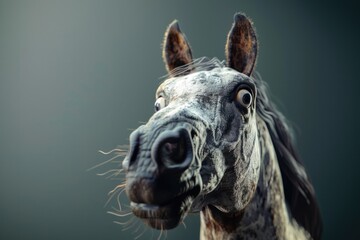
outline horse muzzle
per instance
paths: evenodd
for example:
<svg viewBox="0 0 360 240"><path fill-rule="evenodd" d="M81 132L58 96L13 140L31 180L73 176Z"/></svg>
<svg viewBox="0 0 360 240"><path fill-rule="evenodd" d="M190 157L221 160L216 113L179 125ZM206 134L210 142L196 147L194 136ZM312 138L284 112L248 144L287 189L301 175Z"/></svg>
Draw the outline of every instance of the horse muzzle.
<svg viewBox="0 0 360 240"><path fill-rule="evenodd" d="M143 126L133 132L130 137L130 152L124 161L123 166L126 171L126 193L131 202L131 207L134 214L145 221L150 226L157 229L170 229L175 227L181 222L188 212L195 197L200 193L202 184L199 172L200 168L195 151L196 147L193 139L195 130L187 123L182 124L176 123L175 128L171 128L172 124L168 124L164 127L155 131L146 131L147 127Z"/></svg>

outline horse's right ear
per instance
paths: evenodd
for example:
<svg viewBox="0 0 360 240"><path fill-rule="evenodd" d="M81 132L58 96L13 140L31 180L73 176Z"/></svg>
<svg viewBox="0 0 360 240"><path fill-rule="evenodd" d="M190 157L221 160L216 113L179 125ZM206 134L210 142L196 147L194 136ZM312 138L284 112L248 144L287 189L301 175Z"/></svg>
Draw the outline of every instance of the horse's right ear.
<svg viewBox="0 0 360 240"><path fill-rule="evenodd" d="M163 45L163 49L162 53L163 59L165 63L167 71L171 74L172 70L178 67L186 65L191 64L192 60L192 56L191 49L184 35L181 31L177 21L175 19L168 27L165 33ZM183 75L189 72L187 71L180 73L176 75Z"/></svg>
<svg viewBox="0 0 360 240"><path fill-rule="evenodd" d="M257 54L257 41L255 31L252 26L251 21L244 15L240 13L236 13L234 17L234 23L228 35L227 40L225 52L228 67L232 68L240 72L250 76L255 65Z"/></svg>

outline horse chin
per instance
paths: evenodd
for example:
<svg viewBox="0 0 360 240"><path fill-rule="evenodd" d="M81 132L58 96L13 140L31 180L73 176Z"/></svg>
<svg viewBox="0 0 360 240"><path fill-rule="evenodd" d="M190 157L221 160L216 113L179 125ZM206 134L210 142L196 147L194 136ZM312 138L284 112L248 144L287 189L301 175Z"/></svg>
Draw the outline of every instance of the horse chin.
<svg viewBox="0 0 360 240"><path fill-rule="evenodd" d="M161 205L140 203L131 202L131 208L135 216L136 216L143 220L145 224L153 228L161 230L162 229L171 229L177 227L183 220L186 216L190 209L195 197L199 194L201 188L196 186L195 187L181 195L172 199Z"/></svg>

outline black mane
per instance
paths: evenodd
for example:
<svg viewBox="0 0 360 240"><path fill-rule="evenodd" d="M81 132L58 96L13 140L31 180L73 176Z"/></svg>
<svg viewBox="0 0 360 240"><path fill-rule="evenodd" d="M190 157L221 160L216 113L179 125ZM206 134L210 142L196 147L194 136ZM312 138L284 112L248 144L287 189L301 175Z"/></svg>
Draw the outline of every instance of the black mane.
<svg viewBox="0 0 360 240"><path fill-rule="evenodd" d="M276 153L282 177L285 195L285 198L292 215L300 225L304 227L310 234L314 240L321 239L322 227L322 223L319 206L318 207L314 189L306 173L303 165L296 150L295 150L291 133L284 117L268 99L266 91L266 86L260 78L255 81L257 88L257 113L265 122L269 131Z"/></svg>

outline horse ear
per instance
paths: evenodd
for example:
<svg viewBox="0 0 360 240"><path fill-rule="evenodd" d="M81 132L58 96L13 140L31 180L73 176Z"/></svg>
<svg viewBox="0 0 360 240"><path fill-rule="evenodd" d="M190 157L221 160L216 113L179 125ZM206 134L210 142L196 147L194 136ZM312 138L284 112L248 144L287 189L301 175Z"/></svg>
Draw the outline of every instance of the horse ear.
<svg viewBox="0 0 360 240"><path fill-rule="evenodd" d="M234 17L234 22L232 27L228 34L226 46L225 48L226 60L228 66L240 72L250 76L255 65L257 54L257 41L255 31L250 20L244 15L240 13L236 13Z"/></svg>
<svg viewBox="0 0 360 240"><path fill-rule="evenodd" d="M178 67L187 65L192 63L192 56L191 49L187 41L185 35L181 31L177 20L174 20L168 27L165 33L163 44L163 50L162 55L168 72L171 73L172 70ZM190 71L183 71L183 72L175 75L185 75Z"/></svg>

